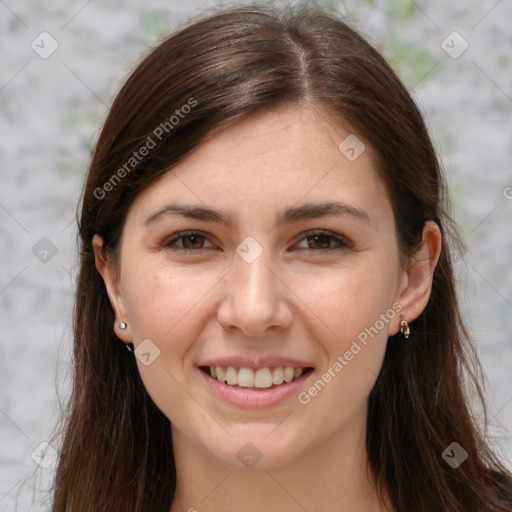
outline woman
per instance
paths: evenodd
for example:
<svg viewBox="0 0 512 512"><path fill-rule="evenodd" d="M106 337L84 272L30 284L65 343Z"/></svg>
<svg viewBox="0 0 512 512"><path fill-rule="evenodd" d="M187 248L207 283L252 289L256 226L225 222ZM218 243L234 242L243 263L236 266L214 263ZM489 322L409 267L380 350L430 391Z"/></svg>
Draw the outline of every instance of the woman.
<svg viewBox="0 0 512 512"><path fill-rule="evenodd" d="M478 361L459 313L449 246L461 243L447 211L444 178L420 113L399 79L378 52L343 22L317 10L248 6L225 10L196 21L165 40L144 59L117 95L97 143L85 185L79 222L81 255L74 319L74 384L63 426L52 511L301 511L510 511L512 506L512 476L490 450L471 412L468 396L473 389L482 400Z"/></svg>

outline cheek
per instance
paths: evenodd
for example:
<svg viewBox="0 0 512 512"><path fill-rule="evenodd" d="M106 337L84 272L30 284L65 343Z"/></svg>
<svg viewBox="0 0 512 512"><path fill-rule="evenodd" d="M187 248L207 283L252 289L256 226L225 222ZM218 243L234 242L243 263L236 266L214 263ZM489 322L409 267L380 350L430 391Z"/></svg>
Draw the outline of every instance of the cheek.
<svg viewBox="0 0 512 512"><path fill-rule="evenodd" d="M204 295L218 280L206 273L188 272L182 269L171 268L161 262L155 263L149 259L143 262L134 258L125 265L126 270L123 289L128 317L130 321L135 347L148 339L160 350L156 358L151 353L151 362L147 365L137 358L138 369L147 391L157 406L171 421L175 421L177 414L193 413L194 403L184 389L183 370L191 358L194 342L199 338L204 327L201 321L201 307L204 307Z"/></svg>
<svg viewBox="0 0 512 512"><path fill-rule="evenodd" d="M385 352L389 328L397 313L392 307L394 300L394 290L398 273L391 270L398 267L391 262L395 260L370 256L362 259L355 265L333 272L321 280L311 278L301 293L305 293L308 288L308 304L321 320L322 330L325 335L319 341L326 356L325 365L319 372L317 380L299 397L302 404L311 404L311 414L320 415L323 421L338 425L343 422L365 403L381 368Z"/></svg>
<svg viewBox="0 0 512 512"><path fill-rule="evenodd" d="M338 352L348 346L356 338L364 339L364 333L376 325L381 339L387 339L388 326L390 318L386 318L383 326L380 315L392 315L395 311L390 309L394 300L394 291L396 287L397 274L392 271L393 266L380 263L378 258L364 257L356 264L337 269L327 269L323 274L315 273L300 279L296 277L293 287L296 294L303 299L309 310L308 316L315 319L323 336L319 341L329 353Z"/></svg>
<svg viewBox="0 0 512 512"><path fill-rule="evenodd" d="M170 268L166 265L146 263L139 266L140 270L134 269L129 278L125 290L127 311L132 323L132 331L136 340L142 337L152 337L162 343L168 344L176 342L184 337L175 334L186 327L199 327L196 309L200 304L202 297L216 284L214 279L209 280L209 273L188 272L182 269ZM195 322L190 322L190 315L194 316Z"/></svg>
<svg viewBox="0 0 512 512"><path fill-rule="evenodd" d="M315 323L320 328L314 333L324 356L325 365L319 372L320 381L313 389L307 390L302 403L306 403L310 399L328 410L341 421L365 401L373 386L382 365L387 343L389 329L397 313L392 307L398 273L391 270L396 267L392 258L378 257L369 254L356 263L334 272L331 268L321 280L315 275L302 282L302 287L297 294L308 299L305 301L312 312L307 316L316 318Z"/></svg>

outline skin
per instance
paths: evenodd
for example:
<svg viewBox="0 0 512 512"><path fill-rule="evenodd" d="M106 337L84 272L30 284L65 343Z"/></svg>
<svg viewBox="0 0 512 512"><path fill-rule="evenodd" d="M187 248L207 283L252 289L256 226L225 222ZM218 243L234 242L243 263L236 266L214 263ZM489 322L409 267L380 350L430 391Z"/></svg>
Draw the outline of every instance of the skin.
<svg viewBox="0 0 512 512"><path fill-rule="evenodd" d="M368 397L382 365L387 339L399 331L400 317L397 313L311 401L303 406L295 396L278 405L253 411L226 403L215 396L198 376L197 365L206 359L226 355L281 355L311 362L316 369L300 390L306 390L347 350L358 335L399 302L405 319L411 322L423 312L431 293L432 275L441 251L441 234L435 222L425 224L421 251L401 269L391 204L375 168L375 152L365 140L366 149L355 161L349 161L337 147L353 131L346 122L335 126L310 107L282 107L245 118L213 136L195 152L140 194L130 210L123 230L119 271L103 254L101 236L93 237L97 268L103 277L116 317L115 332L123 341L138 344L149 338L161 353L148 367L137 358L140 373L149 395L171 422L177 472L177 492L169 512L234 510L253 511L331 511L372 512L382 510L366 466L367 457L365 443ZM355 206L368 213L369 223L350 214L324 216L288 224L276 222L279 214L288 206L335 200ZM146 219L170 202L202 205L224 211L234 217L231 229L216 222L162 215L145 226ZM262 246L262 254L250 264L236 254L236 248L249 235ZM247 468L236 454L249 441L262 453L257 465ZM340 249L335 239L304 238L307 231L326 229L350 242ZM197 229L206 238L180 240L166 248L172 234ZM187 253L174 252L171 247L188 249ZM127 329L119 330L118 322L127 322ZM415 343L413 334L403 342Z"/></svg>

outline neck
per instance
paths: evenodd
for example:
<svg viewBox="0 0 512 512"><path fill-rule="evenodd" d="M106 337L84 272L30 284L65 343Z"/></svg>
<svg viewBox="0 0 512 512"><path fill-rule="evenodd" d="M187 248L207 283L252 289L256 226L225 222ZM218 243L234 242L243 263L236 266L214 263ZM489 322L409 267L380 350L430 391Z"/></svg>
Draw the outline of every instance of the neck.
<svg viewBox="0 0 512 512"><path fill-rule="evenodd" d="M270 512L294 511L351 512L380 512L386 509L378 502L376 490L367 471L367 455L365 442L366 412L358 417L354 425L334 438L321 440L318 446L312 446L307 449L297 447L298 456L286 465L264 469L235 467L221 461L193 442L183 433L173 429L172 433L177 479L176 491L170 512L212 512L220 510L242 510L246 512L259 512L263 510ZM389 503L387 511L394 511Z"/></svg>

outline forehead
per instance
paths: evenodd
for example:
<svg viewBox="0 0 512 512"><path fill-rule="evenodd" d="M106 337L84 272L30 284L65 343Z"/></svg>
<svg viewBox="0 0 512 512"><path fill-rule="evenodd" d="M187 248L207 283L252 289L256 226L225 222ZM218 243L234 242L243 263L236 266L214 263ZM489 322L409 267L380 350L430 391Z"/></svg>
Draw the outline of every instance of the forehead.
<svg viewBox="0 0 512 512"><path fill-rule="evenodd" d="M337 201L353 204L364 203L378 212L379 202L387 203L387 197L376 167L377 159L373 148L352 130L349 124L342 120L336 124L313 108L282 107L249 116L212 135L188 157L157 180L138 197L133 209L139 221L167 203L179 201L189 204L201 204L232 213L239 211L256 212L279 211L298 203Z"/></svg>

